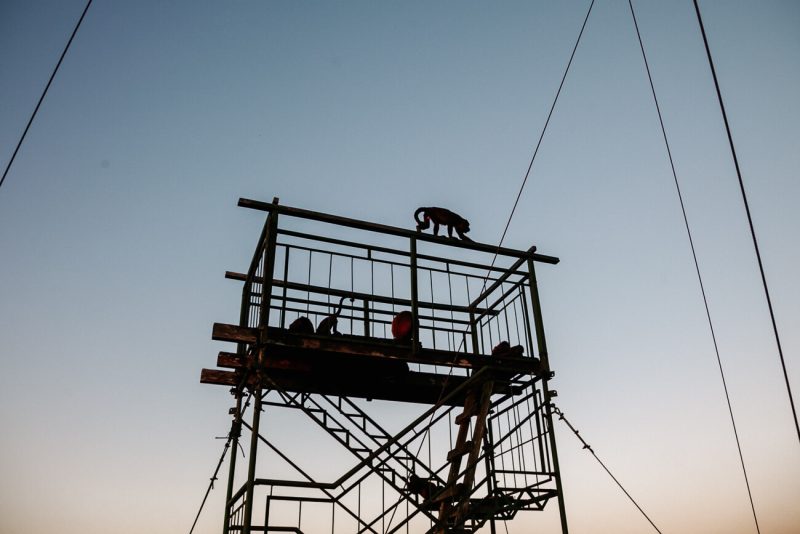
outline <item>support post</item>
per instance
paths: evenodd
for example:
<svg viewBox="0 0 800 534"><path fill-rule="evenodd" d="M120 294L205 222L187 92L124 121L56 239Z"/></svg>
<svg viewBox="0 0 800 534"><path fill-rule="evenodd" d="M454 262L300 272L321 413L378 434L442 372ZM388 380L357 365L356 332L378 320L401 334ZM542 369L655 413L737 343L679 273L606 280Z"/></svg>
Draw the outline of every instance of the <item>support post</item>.
<svg viewBox="0 0 800 534"><path fill-rule="evenodd" d="M286 317L287 297L287 287L288 275L289 263L290 247L286 245L285 249L285 253L283 273L283 285L282 298L280 320L280 327L285 328Z"/></svg>
<svg viewBox="0 0 800 534"><path fill-rule="evenodd" d="M269 324L275 260L275 251L277 238L278 220L278 212L273 212L268 215L267 227L263 249L263 259L264 265L262 273L262 284L261 307L259 326L262 331L262 335L266 335L266 328ZM273 205L278 203L277 197L273 199Z"/></svg>
<svg viewBox="0 0 800 534"><path fill-rule="evenodd" d="M262 409L262 389L259 387L254 390L253 394L255 398L251 430L251 437L248 468L248 475L246 483L246 497L243 524L243 534L251 534L251 523L252 519L255 473L257 448L259 439L260 417Z"/></svg>
<svg viewBox="0 0 800 534"><path fill-rule="evenodd" d="M241 431L241 418L242 414L241 405L241 400L242 390L236 389L236 401L234 421L231 430L232 434L231 449L231 453L225 502L224 517L223 534L229 534L231 501L235 475L237 451L239 444L239 439Z"/></svg>
<svg viewBox="0 0 800 534"><path fill-rule="evenodd" d="M562 529L562 534L568 534L568 527L564 501L563 488L561 479L551 407L551 395L548 385L550 374L550 368L544 332L543 322L533 259L528 259L529 286L537 344L539 352L539 357L542 363L544 371L542 375L542 387L544 398L544 414L549 430L549 437L552 454L554 475L558 496L559 510Z"/></svg>
<svg viewBox="0 0 800 534"><path fill-rule="evenodd" d="M494 456L494 452L490 445L495 442L494 441L491 423L491 418L486 424L486 432L484 438L485 441L484 446L486 452L484 458L485 458L487 483L487 492L490 497L494 496L494 491L497 485L495 479ZM496 529L496 522L493 514L489 521L490 525L490 534L497 534Z"/></svg>
<svg viewBox="0 0 800 534"><path fill-rule="evenodd" d="M471 337L473 348L472 353L476 355L480 354L480 350L477 331L477 325L474 312L470 311L469 315L470 321L470 325ZM465 348L465 352L467 352L466 347Z"/></svg>
<svg viewBox="0 0 800 534"><path fill-rule="evenodd" d="M364 336L367 338L371 337L370 327L369 310L370 312L369 306L369 302L366 298L363 301L363 320Z"/></svg>
<svg viewBox="0 0 800 534"><path fill-rule="evenodd" d="M268 217L263 248L262 293L260 306L259 327L259 345L255 355L257 359L256 374L260 375L265 355L264 343L269 321L274 270L278 223L278 212L272 212ZM256 462L260 428L260 419L262 408L262 398L261 377L259 376L257 385L253 390L253 395L255 399L252 423L252 430L246 487L246 496L243 534L251 534ZM277 197L273 199L273 204L277 205L278 201Z"/></svg>
<svg viewBox="0 0 800 534"><path fill-rule="evenodd" d="M412 314L412 327L413 331L412 350L412 354L416 355L420 344L419 335L418 302L418 289L417 284L418 280L417 271L417 242L415 237L410 238L410 273L411 279L410 283Z"/></svg>

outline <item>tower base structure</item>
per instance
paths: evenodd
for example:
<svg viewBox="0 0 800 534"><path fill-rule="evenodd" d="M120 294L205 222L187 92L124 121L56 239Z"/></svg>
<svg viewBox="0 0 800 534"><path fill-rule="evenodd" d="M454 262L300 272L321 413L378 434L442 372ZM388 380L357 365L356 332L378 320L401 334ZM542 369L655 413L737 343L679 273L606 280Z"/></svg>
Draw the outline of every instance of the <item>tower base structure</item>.
<svg viewBox="0 0 800 534"><path fill-rule="evenodd" d="M228 386L235 401L231 431L234 452L248 441L247 466L238 466L235 452L230 459L223 533L254 532L457 533L496 532L498 522L513 521L520 513L544 510L552 500L558 508L562 533L568 531L551 412L551 372L534 267L538 263L554 265L559 259L537 253L535 247L522 251L431 235L272 203L241 199L238 205L267 212L267 218L247 273L227 272L226 277L243 283L239 323L214 325L212 338L236 348L218 353L217 369L202 369L200 382ZM310 449L296 426L269 423L269 413L290 413L316 434ZM391 321L402 312L410 312L413 324L410 339L393 339Z"/></svg>

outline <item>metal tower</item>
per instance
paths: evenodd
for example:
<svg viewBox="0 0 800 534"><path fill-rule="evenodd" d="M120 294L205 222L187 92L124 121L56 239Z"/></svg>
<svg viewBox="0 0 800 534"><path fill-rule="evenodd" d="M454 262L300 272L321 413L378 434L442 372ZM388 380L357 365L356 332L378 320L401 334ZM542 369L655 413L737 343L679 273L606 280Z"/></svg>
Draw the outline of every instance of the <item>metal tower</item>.
<svg viewBox="0 0 800 534"><path fill-rule="evenodd" d="M233 450L230 460L223 533L256 532L449 533L496 532L497 522L513 520L520 512L543 510L552 499L558 507L562 533L567 527L551 411L550 368L534 267L535 263L556 264L559 259L541 254L448 238L280 205L241 199L238 205L267 212L266 222L246 273L227 272L225 277L243 282L239 324L213 324L213 339L237 344L235 352L219 352L217 366L226 370L202 369L200 382L229 386L237 404L231 409ZM294 441L282 447L277 441L298 431L262 418L276 411L289 411L311 424L321 438L313 443L314 455ZM395 339L391 332L392 319L402 312L411 312L411 339ZM338 327L317 333L312 328L339 307ZM249 437L246 472L237 468L237 447ZM396 428L403 416L407 424Z"/></svg>

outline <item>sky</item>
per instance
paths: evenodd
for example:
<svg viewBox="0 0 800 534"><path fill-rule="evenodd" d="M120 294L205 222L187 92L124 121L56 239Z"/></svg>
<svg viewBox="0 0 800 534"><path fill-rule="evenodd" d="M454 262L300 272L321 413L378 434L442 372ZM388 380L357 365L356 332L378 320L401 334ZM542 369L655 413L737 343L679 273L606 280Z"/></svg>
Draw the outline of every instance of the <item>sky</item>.
<svg viewBox="0 0 800 534"><path fill-rule="evenodd" d="M246 271L264 214L235 207L241 196L413 229L412 212L420 205L446 206L470 219L475 241L498 243L587 9L589 2L128 2L99 0L92 5L0 192L0 532L189 532L229 428L227 388L199 384L200 368L212 367L223 344L211 341L211 325L238 318L240 285L223 277L225 270ZM720 376L666 152L627 2L601 0L595 5L504 244L557 256L562 262L537 271L558 406L664 533L755 533ZM635 7L691 225L761 530L775 534L800 531L800 450L729 148L692 3L637 1ZM800 392L800 209L800 105L800 5L790 1L705 1L700 4L751 208L793 391ZM4 168L84 5L78 1L1 1L0 6L0 162ZM567 428L556 427L569 527L573 533L652 532L649 525ZM220 532L224 484L213 490L195 533ZM550 531L555 507L508 524L508 532ZM385 415L400 425L407 413L400 408Z"/></svg>

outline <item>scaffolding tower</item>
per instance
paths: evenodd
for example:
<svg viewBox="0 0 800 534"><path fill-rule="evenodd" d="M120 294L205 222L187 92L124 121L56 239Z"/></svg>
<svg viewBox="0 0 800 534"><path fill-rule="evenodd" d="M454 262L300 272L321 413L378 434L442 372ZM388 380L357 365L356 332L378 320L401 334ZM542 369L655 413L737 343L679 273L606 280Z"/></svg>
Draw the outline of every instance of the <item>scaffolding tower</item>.
<svg viewBox="0 0 800 534"><path fill-rule="evenodd" d="M455 239L280 205L277 198L271 204L242 198L238 205L268 213L247 273L228 272L225 277L243 282L239 324L214 323L212 339L236 344L235 352L219 352L216 369L202 369L200 382L228 386L235 400L230 436L232 442L222 534L262 532L449 533L496 532L498 522L513 520L519 512L543 510L552 498L557 502L562 533L567 529L550 400L557 393L547 386L553 375L548 357L534 264L557 264L559 259L537 253L535 247L523 251ZM301 447L277 445L276 438L298 430L262 421L267 410L289 410L318 429L327 441L314 442L314 458L297 459ZM411 313L411 339L393 339L391 322L401 312ZM318 325L339 307L338 326L318 332L296 328L297 321ZM402 428L386 418L398 402L415 410ZM237 472L237 452L244 431L249 437L246 472ZM350 462L326 461L337 443ZM322 465L338 474L326 480L316 473ZM266 464L257 460L268 453Z"/></svg>

